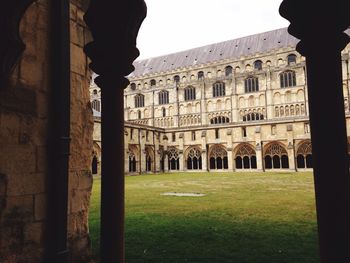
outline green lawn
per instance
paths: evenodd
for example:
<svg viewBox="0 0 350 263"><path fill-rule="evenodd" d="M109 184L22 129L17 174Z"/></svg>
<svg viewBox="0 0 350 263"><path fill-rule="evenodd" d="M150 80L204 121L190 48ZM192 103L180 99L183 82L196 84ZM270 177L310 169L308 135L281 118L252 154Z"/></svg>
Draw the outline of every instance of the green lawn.
<svg viewBox="0 0 350 263"><path fill-rule="evenodd" d="M319 262L317 239L317 231L312 173L177 173L126 177L126 263L146 262L159 263L180 263L184 262L209 263L229 262L242 263L308 263ZM99 203L100 179L95 177L90 210L90 230L94 252L98 255L99 215ZM163 192L190 192L207 194L202 197L188 197L162 196Z"/></svg>

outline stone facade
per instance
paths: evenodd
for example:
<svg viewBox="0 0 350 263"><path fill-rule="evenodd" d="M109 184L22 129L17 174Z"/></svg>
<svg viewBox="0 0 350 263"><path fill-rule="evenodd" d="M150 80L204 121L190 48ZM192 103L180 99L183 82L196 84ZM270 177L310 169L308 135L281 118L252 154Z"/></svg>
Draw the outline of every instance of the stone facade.
<svg viewBox="0 0 350 263"><path fill-rule="evenodd" d="M159 57L135 62L135 72L129 76L130 84L125 91L125 171L131 173L186 171L262 171L269 170L300 171L312 169L312 158L308 112L308 102L305 58L295 51L297 40L290 36L284 28L269 32ZM350 126L349 103L349 59L350 45L342 51L344 103L348 127ZM98 112L100 90L93 83L90 89L92 103ZM98 123L95 122L95 134L99 134ZM235 52L235 47L241 50ZM99 140L97 135L95 142Z"/></svg>
<svg viewBox="0 0 350 263"><path fill-rule="evenodd" d="M49 177L48 164L49 103L52 90L50 83L50 36L49 0L38 0L29 7L21 21L21 35L26 45L26 50L12 76L11 85L0 90L0 233L0 262L6 263L23 262L43 262L44 252L46 245L44 239L45 229L47 224L48 187L47 182ZM69 186L68 236L72 262L89 262L90 240L88 234L88 224L87 217L92 184L91 167L91 158L93 122L91 107L89 99L89 88L90 73L87 67L87 59L83 52L83 47L86 43L88 38L88 32L82 20L86 3L82 0L71 0L71 7L71 86L71 132Z"/></svg>

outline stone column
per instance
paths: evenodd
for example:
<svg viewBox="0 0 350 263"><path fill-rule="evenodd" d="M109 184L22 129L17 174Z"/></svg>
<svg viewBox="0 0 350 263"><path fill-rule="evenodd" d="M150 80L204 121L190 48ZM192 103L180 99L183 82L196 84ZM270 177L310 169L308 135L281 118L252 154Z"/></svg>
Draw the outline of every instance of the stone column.
<svg viewBox="0 0 350 263"><path fill-rule="evenodd" d="M231 171L229 170L233 171L233 158L232 147L228 147L230 148L227 148L227 152L228 164L228 170Z"/></svg>
<svg viewBox="0 0 350 263"><path fill-rule="evenodd" d="M124 169L125 173L129 173L129 153L128 146L129 145L125 144L124 151Z"/></svg>
<svg viewBox="0 0 350 263"><path fill-rule="evenodd" d="M296 171L295 160L295 153L294 148L293 141L289 141L288 139L288 144L287 148L289 164L289 169L293 171Z"/></svg>
<svg viewBox="0 0 350 263"><path fill-rule="evenodd" d="M349 41L349 37L343 32L350 26L349 14L350 4L349 0L307 2L300 0L284 0L280 8L281 15L291 21L289 31L292 35L301 40L297 46L297 51L306 57L310 122L312 145L317 217L318 221L319 246L322 263L338 262L343 263L350 262L350 178L348 160L343 91L342 86L341 51ZM312 16L317 8L317 15Z"/></svg>
<svg viewBox="0 0 350 263"><path fill-rule="evenodd" d="M205 149L205 147L203 150L203 147L201 152L202 164L202 171L207 171L207 153Z"/></svg>
<svg viewBox="0 0 350 263"><path fill-rule="evenodd" d="M255 147L256 153L257 165L257 169L260 171L264 171L263 160L263 158L262 143L263 142L260 141L256 142L256 149Z"/></svg>
<svg viewBox="0 0 350 263"><path fill-rule="evenodd" d="M136 47L136 38L142 22L146 15L146 6L143 0L128 0L118 1L90 0L88 11L83 18L91 31L93 42L88 43L85 47L85 51L91 60L90 67L99 76L94 80L101 89L102 119L102 170L101 193L101 263L125 262L124 246L124 179L124 165L119 161L124 159L124 90L129 83L125 77L133 71L132 62L140 55ZM111 22L113 22L113 32L111 32Z"/></svg>
<svg viewBox="0 0 350 263"><path fill-rule="evenodd" d="M140 174L145 173L146 171L146 158L145 141L145 137L144 130L143 132L140 128L139 132L140 148L140 154L139 158L140 162L139 164L140 170Z"/></svg>
<svg viewBox="0 0 350 263"><path fill-rule="evenodd" d="M179 150L179 171L184 171L184 154L183 150Z"/></svg>

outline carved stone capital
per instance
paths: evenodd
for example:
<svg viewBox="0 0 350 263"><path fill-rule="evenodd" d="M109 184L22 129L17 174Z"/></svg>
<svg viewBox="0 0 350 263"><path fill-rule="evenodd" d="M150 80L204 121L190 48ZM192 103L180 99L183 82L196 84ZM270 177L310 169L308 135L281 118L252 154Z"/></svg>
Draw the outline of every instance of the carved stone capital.
<svg viewBox="0 0 350 263"><path fill-rule="evenodd" d="M134 69L133 62L139 55L139 51L136 47L136 38L142 22L146 15L146 3L142 0L115 1L99 0L91 0L88 10L85 15L84 19L92 34L93 42L88 43L85 47L85 52L91 60L90 67L93 71L99 75L95 80L96 84L103 89L112 84L121 81L120 87L125 88L129 81L124 77L131 73Z"/></svg>

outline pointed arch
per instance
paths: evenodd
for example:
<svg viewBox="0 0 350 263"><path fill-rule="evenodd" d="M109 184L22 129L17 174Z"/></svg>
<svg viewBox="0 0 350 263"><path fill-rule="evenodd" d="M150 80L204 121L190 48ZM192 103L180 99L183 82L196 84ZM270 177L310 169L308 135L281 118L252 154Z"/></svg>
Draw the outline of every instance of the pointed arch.
<svg viewBox="0 0 350 263"><path fill-rule="evenodd" d="M234 153L235 159L236 169L255 169L257 168L256 157L256 152L253 147L253 146L247 143L242 143L235 147Z"/></svg>
<svg viewBox="0 0 350 263"><path fill-rule="evenodd" d="M228 157L226 148L223 145L219 144L215 144L210 147L209 151L210 169L214 170L223 169L228 169Z"/></svg>
<svg viewBox="0 0 350 263"><path fill-rule="evenodd" d="M202 169L202 165L201 148L198 146L192 146L194 147L190 147L186 150L185 157L188 171L189 170L200 170Z"/></svg>
<svg viewBox="0 0 350 263"><path fill-rule="evenodd" d="M288 153L286 149L280 142L275 141L266 145L264 149L264 153L265 169L285 169L289 168Z"/></svg>

